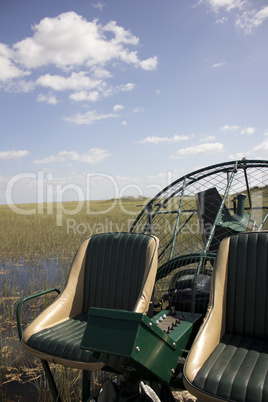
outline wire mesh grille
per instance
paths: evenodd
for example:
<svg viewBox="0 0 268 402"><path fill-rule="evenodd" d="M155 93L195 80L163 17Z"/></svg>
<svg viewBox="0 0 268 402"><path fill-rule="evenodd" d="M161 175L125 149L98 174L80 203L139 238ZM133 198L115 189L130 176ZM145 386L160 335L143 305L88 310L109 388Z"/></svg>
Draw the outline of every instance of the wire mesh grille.
<svg viewBox="0 0 268 402"><path fill-rule="evenodd" d="M249 230L263 230L268 229L268 223L266 219L268 215L268 161L242 160L214 165L194 172L182 177L164 189L151 200L140 213L130 231L155 234L159 239L159 264L155 295L156 302L173 303L187 311L193 310L195 303L195 310L202 310L202 298L207 299L207 294L216 253L220 242L223 238L238 232ZM182 303L176 303L181 295ZM167 291L173 288L173 293Z"/></svg>

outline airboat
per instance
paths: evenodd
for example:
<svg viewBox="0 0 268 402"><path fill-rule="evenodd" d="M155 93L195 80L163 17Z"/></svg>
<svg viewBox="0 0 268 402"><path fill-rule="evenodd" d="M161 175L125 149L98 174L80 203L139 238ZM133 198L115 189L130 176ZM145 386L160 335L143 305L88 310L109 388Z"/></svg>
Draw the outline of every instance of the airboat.
<svg viewBox="0 0 268 402"><path fill-rule="evenodd" d="M243 159L206 167L187 174L172 183L160 192L143 207L128 233L106 233L93 236L83 242L74 259L66 287L61 293L55 288L25 298L18 304L17 317L19 338L24 349L41 360L55 401L59 401L60 397L49 364L55 363L83 370L83 402L93 399L100 401L174 401L172 390L186 389L202 401L268 401L268 231L268 161ZM52 292L58 292L56 300L23 330L21 322L21 309L25 301ZM92 372L96 376L106 373L107 377L97 395L92 393Z"/></svg>

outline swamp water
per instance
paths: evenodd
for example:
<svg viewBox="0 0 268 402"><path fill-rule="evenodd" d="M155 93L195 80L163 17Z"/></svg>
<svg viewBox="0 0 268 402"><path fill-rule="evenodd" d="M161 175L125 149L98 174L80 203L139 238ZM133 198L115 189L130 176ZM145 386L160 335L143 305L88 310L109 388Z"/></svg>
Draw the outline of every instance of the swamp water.
<svg viewBox="0 0 268 402"><path fill-rule="evenodd" d="M17 401L47 401L51 400L44 377L40 360L36 359L23 351L19 343L16 318L16 310L18 302L23 298L37 292L55 287L61 290L64 288L72 260L72 258L65 258L57 256L48 258L40 257L42 258L34 257L27 260L26 258L10 259L4 259L0 260L0 320L1 324L0 331L0 401L10 402ZM56 291L52 293L32 300L24 304L21 311L21 319L23 328L42 310L57 297ZM60 387L64 387L68 381L68 388L73 390L73 394L79 395L80 383L81 383L80 374L77 370L73 370L56 366L53 370L57 371L56 376L60 383ZM65 400L76 400L76 396L70 399L67 396Z"/></svg>

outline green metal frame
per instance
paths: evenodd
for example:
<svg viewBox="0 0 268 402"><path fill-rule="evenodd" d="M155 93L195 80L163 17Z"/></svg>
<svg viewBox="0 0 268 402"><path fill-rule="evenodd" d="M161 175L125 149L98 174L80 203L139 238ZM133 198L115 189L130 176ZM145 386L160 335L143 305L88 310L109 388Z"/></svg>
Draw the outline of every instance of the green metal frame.
<svg viewBox="0 0 268 402"><path fill-rule="evenodd" d="M157 272L156 278L156 282L161 279L167 276L173 271L178 268L183 267L184 267L193 263L199 262L200 260L201 259L205 261L209 261L214 262L216 259L216 254L211 252L203 253L204 252L200 253L194 253L182 255L177 257L172 260L167 262L160 267Z"/></svg>
<svg viewBox="0 0 268 402"><path fill-rule="evenodd" d="M58 295L61 293L59 289L55 288L52 288L47 290L39 292L24 298L18 303L16 311L17 325L17 327L19 339L21 342L23 332L21 322L21 310L24 303L35 298L54 292L58 293ZM61 402L61 400L55 381L49 366L48 362L42 359L40 359L45 372L46 377L48 381L49 387L53 397L54 401Z"/></svg>
<svg viewBox="0 0 268 402"><path fill-rule="evenodd" d="M183 200L185 192L186 182L186 178L184 178L182 192L179 206L178 211L176 222L175 224L173 237L171 247L169 259L171 260L173 257L174 250L176 239L178 232L179 223L181 214Z"/></svg>
<svg viewBox="0 0 268 402"><path fill-rule="evenodd" d="M163 249L160 248L159 257L159 262L160 262L168 250L169 259L176 257L175 248L176 239L180 231L176 230L179 225L180 214L184 212L195 212L188 210L181 211L181 203L177 210L161 210L161 207L154 210L154 207L159 206L159 199L164 209L166 207L171 199L179 195L183 198L186 190L199 181L221 173L226 173L227 177L226 197L229 190L235 174L239 171L243 171L245 183L245 188L248 196L249 204L249 209L254 208L252 204L249 185L248 170L252 168L268 168L268 160L236 160L238 161L233 161L217 164L197 170L181 177L159 192L141 211L136 218L129 231L132 232L144 230L144 232L150 232L153 227L153 219L156 215L167 214L177 214L174 232L172 238L162 245ZM264 205L261 209L268 209L268 205ZM146 216L146 224L144 224L144 216ZM266 220L266 218L264 218L263 225ZM208 242L212 240L209 238Z"/></svg>
<svg viewBox="0 0 268 402"><path fill-rule="evenodd" d="M16 311L17 326L19 338L19 340L21 340L23 331L22 332L21 319L21 310L22 306L26 301L42 296L53 292L57 292L59 296L60 292L61 293L59 289L55 288L52 288L50 289L36 293L32 295L28 296L24 298L18 303Z"/></svg>
<svg viewBox="0 0 268 402"><path fill-rule="evenodd" d="M211 245L216 232L219 227L226 229L226 233L232 234L250 229L250 222L253 230L261 230L268 219L268 212L257 225L246 211L261 208L254 205L251 197L250 184L251 177L250 175L251 169L268 169L268 160L238 160L218 164L206 167L195 171L183 176L169 185L158 193L144 208L138 215L130 230L132 232L143 230L154 233L154 223L158 231L154 234L159 235L160 240L159 253L159 267L156 280L160 279L169 261L170 263L180 257L180 267L184 261L196 260L197 253L199 261L192 286L192 304L191 311L195 312L195 306L198 278L207 254L209 254ZM197 209L187 208L187 200L184 208L183 203L192 187L195 188L198 182L208 184L210 179L221 174L226 175L226 182L221 180L221 201L208 235L202 246L200 240L198 244L200 251L193 253L193 259L190 255L188 250L183 250L180 245L180 237L185 227L191 220L197 212ZM245 200L239 200L237 209L233 208L234 215L225 216L223 211L229 195L235 182L235 178L240 172L243 174L239 176L240 183L244 183L244 188L243 192L247 194L249 206L245 207ZM161 215L168 215L173 216L175 213L176 217L170 218L174 229L170 232L170 236L166 234L164 224ZM178 203L174 209L172 202L178 196ZM181 218L184 213L191 214L182 220ZM268 209L268 205L260 205L263 210ZM217 184L211 180L211 185L217 187ZM243 194L238 194L237 201L239 196L243 197ZM163 223L163 228L161 225L159 233L159 225ZM161 203L161 207L155 208ZM163 231L163 237L161 231L161 227Z"/></svg>

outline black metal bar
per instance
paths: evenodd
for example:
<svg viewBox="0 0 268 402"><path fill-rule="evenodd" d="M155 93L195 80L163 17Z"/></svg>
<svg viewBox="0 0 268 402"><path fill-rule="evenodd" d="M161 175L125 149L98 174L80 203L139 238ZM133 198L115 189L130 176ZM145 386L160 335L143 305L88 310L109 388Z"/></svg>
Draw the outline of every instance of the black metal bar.
<svg viewBox="0 0 268 402"><path fill-rule="evenodd" d="M83 370L82 388L82 402L88 402L90 399L91 379L91 374L93 373L86 371L88 370Z"/></svg>
<svg viewBox="0 0 268 402"><path fill-rule="evenodd" d="M49 386L51 392L54 400L56 402L60 402L62 401L55 382L51 371L49 365L47 361L41 359L41 362L43 366L46 376Z"/></svg>
<svg viewBox="0 0 268 402"><path fill-rule="evenodd" d="M247 191L248 198L250 207L250 209L252 208L252 204L250 192L248 179L246 169L245 167L244 171L244 175L246 183Z"/></svg>

